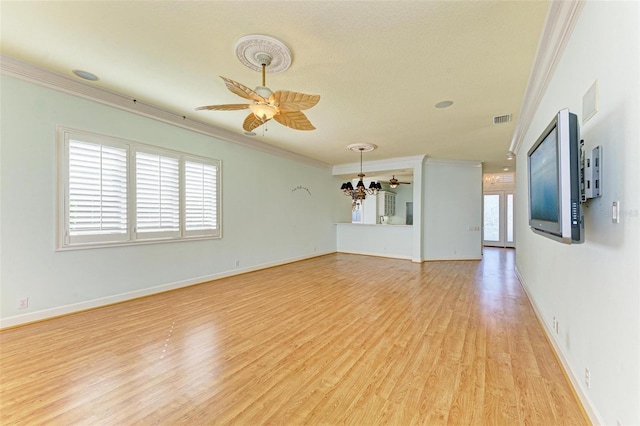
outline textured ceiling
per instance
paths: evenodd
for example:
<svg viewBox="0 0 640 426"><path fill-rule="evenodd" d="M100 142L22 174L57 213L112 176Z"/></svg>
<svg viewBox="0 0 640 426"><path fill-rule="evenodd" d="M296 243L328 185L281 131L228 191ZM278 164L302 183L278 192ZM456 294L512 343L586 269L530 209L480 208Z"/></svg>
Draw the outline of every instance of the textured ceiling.
<svg viewBox="0 0 640 426"><path fill-rule="evenodd" d="M378 144L378 150L366 154L365 161L425 154L438 158L485 161L485 171L501 171L518 117L549 3L545 1L87 1L1 2L2 53L69 76L73 69L88 70L101 78L95 85L332 165L359 161L356 153L346 150L346 145L363 142ZM195 107L209 104L243 103L245 101L228 91L219 76L225 76L253 88L260 84L260 74L245 67L235 56L235 41L248 34L264 34L279 39L292 51L292 64L284 73L267 75L267 85L273 90L283 89L321 95L320 103L305 113L318 130L296 131L270 121L264 133L260 127L253 138L244 135L241 125L248 111L195 111ZM512 114L512 122L493 125L493 115ZM447 99L455 103L447 109L435 109L434 104Z"/></svg>

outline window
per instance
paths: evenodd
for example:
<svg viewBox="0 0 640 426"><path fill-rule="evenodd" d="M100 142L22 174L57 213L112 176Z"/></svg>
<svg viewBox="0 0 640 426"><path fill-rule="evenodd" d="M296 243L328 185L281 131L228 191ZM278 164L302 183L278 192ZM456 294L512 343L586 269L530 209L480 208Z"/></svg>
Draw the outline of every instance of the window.
<svg viewBox="0 0 640 426"><path fill-rule="evenodd" d="M136 150L135 155L136 209L136 225L135 230L137 234L147 233L147 236L179 236L180 226L179 162L179 158L147 153Z"/></svg>
<svg viewBox="0 0 640 426"><path fill-rule="evenodd" d="M58 140L59 152L59 191L60 195L58 248L63 249L180 240L195 238L220 238L219 189L220 160L193 156L178 152L76 130L60 128Z"/></svg>
<svg viewBox="0 0 640 426"><path fill-rule="evenodd" d="M214 227L217 222L217 166L200 162L186 160L185 165L185 229L188 235L197 235Z"/></svg>
<svg viewBox="0 0 640 426"><path fill-rule="evenodd" d="M68 197L67 219L68 226L67 231L69 244L91 241L121 241L126 239L127 229L127 148L120 146L106 146L74 140L68 140L68 183L67 187Z"/></svg>

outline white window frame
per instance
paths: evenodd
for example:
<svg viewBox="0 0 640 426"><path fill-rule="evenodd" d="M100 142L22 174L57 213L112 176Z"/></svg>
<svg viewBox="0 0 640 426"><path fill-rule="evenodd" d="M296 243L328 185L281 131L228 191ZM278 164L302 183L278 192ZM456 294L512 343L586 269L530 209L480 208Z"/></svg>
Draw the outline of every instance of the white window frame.
<svg viewBox="0 0 640 426"><path fill-rule="evenodd" d="M57 132L58 169L57 243L56 250L68 250L179 241L222 238L221 225L221 185L222 165L220 160L181 152L86 131L68 128L59 126ZM71 236L69 229L70 216L69 197L69 140L76 140L89 143L125 149L127 153L127 231L123 233L101 233ZM136 157L137 152L178 159L179 223L179 230L144 232L137 232L137 202ZM213 166L215 170L214 188L215 204L214 209L215 223L213 229L186 230L185 205L185 165L187 161Z"/></svg>

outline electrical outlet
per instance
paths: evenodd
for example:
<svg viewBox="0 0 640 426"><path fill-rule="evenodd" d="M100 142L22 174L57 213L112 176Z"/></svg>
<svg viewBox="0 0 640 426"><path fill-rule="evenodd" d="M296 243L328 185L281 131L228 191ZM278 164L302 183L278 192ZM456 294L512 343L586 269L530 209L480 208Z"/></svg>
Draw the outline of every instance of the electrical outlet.
<svg viewBox="0 0 640 426"><path fill-rule="evenodd" d="M18 309L27 309L29 304L29 299L30 298L27 297L19 299L18 304Z"/></svg>
<svg viewBox="0 0 640 426"><path fill-rule="evenodd" d="M235 266L236 268L240 266L240 261L238 260L235 261Z"/></svg>
<svg viewBox="0 0 640 426"><path fill-rule="evenodd" d="M585 368L585 383L588 389L589 387L590 389L590 372L588 368Z"/></svg>

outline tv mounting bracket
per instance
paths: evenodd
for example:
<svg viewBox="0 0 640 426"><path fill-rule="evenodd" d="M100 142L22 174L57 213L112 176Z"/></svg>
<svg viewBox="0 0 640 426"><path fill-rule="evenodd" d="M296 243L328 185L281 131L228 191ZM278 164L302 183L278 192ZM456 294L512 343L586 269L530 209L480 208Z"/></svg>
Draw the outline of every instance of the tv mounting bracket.
<svg viewBox="0 0 640 426"><path fill-rule="evenodd" d="M581 170L581 198L583 203L590 199L600 197L602 194L602 146L597 146L587 153L584 148L584 140L580 140Z"/></svg>

